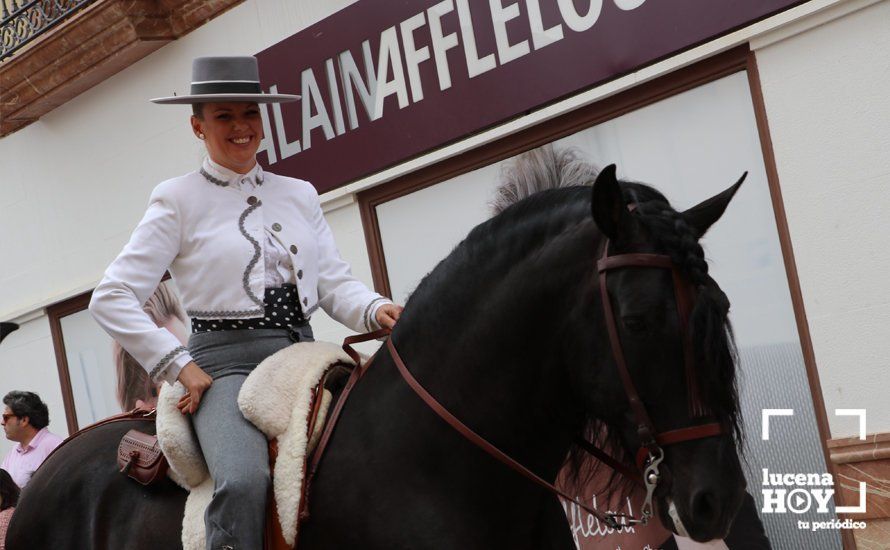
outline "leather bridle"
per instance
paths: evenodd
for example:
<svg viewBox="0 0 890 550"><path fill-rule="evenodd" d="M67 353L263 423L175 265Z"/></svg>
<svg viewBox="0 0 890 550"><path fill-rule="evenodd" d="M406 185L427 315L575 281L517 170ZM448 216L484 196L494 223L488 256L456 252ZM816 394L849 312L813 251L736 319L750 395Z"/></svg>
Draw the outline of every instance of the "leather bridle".
<svg viewBox="0 0 890 550"><path fill-rule="evenodd" d="M612 351L620 378L635 419L640 445L636 458L637 470L615 459L583 438L577 442L580 447L644 488L647 494L638 520L624 514L599 512L563 492L516 461L465 425L434 398L412 375L397 351L391 338L387 339L386 346L401 375L412 390L441 418L465 438L496 459L541 487L574 503L613 529L632 524L647 524L653 513L652 502L655 490L661 478L659 467L664 458L663 446L722 435L725 431L721 424L714 422L662 432L657 432L640 397L626 364L607 287L607 273L611 270L626 268L658 268L671 270L683 343L690 416L694 418L709 415L701 400L694 370L694 356L688 325L696 293L691 283L677 268L669 256L644 253L630 253L608 256L609 243L606 239L602 255L597 263L604 314ZM347 384L310 462L309 475L313 477L345 400L358 380L370 366L370 362L362 367L359 355L353 350L350 344L382 337L391 333L388 329L382 329L371 333L347 338L343 347L358 364Z"/></svg>
<svg viewBox="0 0 890 550"><path fill-rule="evenodd" d="M689 413L691 418L703 417L710 414L701 399L694 367L694 354L689 327L689 321L696 293L688 278L681 273L669 256L649 253L628 253L609 256L609 240L605 241L602 255L597 264L602 305L612 351L619 375L636 422L636 429L640 445L636 455L636 467L643 472L643 483L646 493L640 519L630 519L629 522L646 524L652 515L652 499L660 477L659 466L664 458L663 446L716 436L724 433L723 425L714 422L663 432L657 432L640 397L627 366L607 286L607 273L611 270L630 267L667 269L671 271L683 349ZM613 467L616 461L607 455L588 442L582 442L581 447ZM623 474L627 476L625 469L618 469Z"/></svg>

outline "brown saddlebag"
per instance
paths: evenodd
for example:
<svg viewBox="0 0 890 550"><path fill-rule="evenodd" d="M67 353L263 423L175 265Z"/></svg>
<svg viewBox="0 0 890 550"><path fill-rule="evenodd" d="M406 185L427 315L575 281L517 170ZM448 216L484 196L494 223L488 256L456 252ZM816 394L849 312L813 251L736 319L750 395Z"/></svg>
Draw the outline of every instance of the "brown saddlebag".
<svg viewBox="0 0 890 550"><path fill-rule="evenodd" d="M121 472L145 486L162 480L166 475L168 468L168 463L159 446L157 436L144 433L131 428L123 437L118 448L117 462Z"/></svg>

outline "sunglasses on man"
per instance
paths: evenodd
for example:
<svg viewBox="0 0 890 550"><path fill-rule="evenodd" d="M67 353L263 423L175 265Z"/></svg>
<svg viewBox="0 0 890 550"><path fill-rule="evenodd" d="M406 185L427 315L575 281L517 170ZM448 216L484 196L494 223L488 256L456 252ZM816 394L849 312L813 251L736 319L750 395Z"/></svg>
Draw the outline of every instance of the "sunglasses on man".
<svg viewBox="0 0 890 550"><path fill-rule="evenodd" d="M8 422L10 418L14 417L19 418L20 418L20 416L16 414L10 413L6 413L2 414L2 420L4 424Z"/></svg>

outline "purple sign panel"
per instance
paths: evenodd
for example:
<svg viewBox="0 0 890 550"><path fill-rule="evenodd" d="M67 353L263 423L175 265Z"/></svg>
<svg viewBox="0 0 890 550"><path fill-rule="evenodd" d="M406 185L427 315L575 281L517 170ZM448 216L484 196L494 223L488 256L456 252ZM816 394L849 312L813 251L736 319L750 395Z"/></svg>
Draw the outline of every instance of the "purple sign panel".
<svg viewBox="0 0 890 550"><path fill-rule="evenodd" d="M300 102L266 107L266 137L261 148L260 162L271 171L311 181L321 193L603 82L797 4L803 0L362 0L257 54L264 90L301 94Z"/></svg>

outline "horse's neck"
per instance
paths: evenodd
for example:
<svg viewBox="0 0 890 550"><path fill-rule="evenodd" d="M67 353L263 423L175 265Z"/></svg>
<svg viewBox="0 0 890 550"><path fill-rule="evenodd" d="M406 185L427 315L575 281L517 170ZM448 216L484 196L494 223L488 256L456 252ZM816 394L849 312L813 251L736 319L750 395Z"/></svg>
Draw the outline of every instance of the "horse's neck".
<svg viewBox="0 0 890 550"><path fill-rule="evenodd" d="M475 431L498 445L514 452L537 467L555 471L561 463L573 437L580 427L579 410L571 405L566 369L559 359L561 336L556 333L562 319L569 315L570 300L556 302L551 298L556 293L572 292L566 281L572 280L579 286L578 276L564 270L558 273L543 267L541 272L499 278L487 288L480 285L472 296L462 295L458 303L450 304L452 316L446 313L435 318L419 317L408 319L403 334L397 334L395 342L405 350L405 362L428 391ZM444 306L434 308L441 313Z"/></svg>

